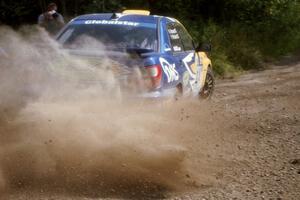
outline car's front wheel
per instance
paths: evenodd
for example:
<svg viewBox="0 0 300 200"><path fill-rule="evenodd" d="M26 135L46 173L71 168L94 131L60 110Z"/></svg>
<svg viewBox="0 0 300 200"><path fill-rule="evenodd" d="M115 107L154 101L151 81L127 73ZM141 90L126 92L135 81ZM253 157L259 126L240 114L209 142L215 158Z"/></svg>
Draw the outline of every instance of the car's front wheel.
<svg viewBox="0 0 300 200"><path fill-rule="evenodd" d="M203 88L199 94L200 98L203 99L210 99L212 96L214 90L215 84L215 80L214 75L212 70L213 69L209 67L207 72L205 82Z"/></svg>

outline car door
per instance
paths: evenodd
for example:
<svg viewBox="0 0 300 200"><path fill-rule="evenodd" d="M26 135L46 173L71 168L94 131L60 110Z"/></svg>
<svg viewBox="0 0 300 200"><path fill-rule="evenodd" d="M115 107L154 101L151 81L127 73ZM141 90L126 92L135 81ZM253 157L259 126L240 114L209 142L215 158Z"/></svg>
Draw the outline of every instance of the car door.
<svg viewBox="0 0 300 200"><path fill-rule="evenodd" d="M200 91L200 75L201 67L199 57L197 56L192 38L188 33L186 29L180 23L176 22L172 22L167 25L167 28L174 57L176 61L176 70L180 73L182 86L183 86L184 92L192 91L196 93Z"/></svg>
<svg viewBox="0 0 300 200"><path fill-rule="evenodd" d="M184 26L179 23L177 24L178 28L179 34L183 43L184 48L185 52L185 56L182 60L182 63L186 69L188 73L189 77L189 82L188 86L192 91L196 96L200 92L201 82L201 76L202 66L201 61L199 56L195 50L195 46L192 38L188 32L184 27Z"/></svg>
<svg viewBox="0 0 300 200"><path fill-rule="evenodd" d="M179 35L173 27L172 23L168 23L167 21L163 23L162 24L162 29L164 43L162 44L163 48L163 52L159 58L159 62L162 68L164 77L164 88L175 88L181 81L182 67L178 67L181 65L180 64L178 57L184 50L181 39L180 39Z"/></svg>

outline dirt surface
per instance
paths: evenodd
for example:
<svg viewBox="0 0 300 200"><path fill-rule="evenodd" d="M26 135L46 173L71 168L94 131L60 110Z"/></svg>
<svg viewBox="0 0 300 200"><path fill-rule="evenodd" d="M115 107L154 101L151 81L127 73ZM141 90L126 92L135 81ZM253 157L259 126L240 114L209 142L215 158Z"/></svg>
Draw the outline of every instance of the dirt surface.
<svg viewBox="0 0 300 200"><path fill-rule="evenodd" d="M28 180L3 190L1 199L21 200L30 199L135 199L193 199L197 200L214 199L280 199L295 200L300 199L300 64L294 63L289 65L279 66L272 66L267 70L247 74L231 80L218 80L215 93L211 102L199 102L195 100L182 100L162 102L155 106L139 106L138 111L145 114L132 118L132 111L123 112L122 124L130 124L132 128L137 121L139 125L136 129L142 128L149 131L150 135L133 144L132 149L140 147L135 144L142 142L143 147L149 145L155 149L161 147L151 138L162 134L166 140L159 140L166 144L178 145L184 149L184 157L182 163L178 165L178 156L174 154L175 160L169 157L173 154L154 155L145 151L128 156L127 146L111 154L116 162L112 167L121 166L125 159L116 159L116 155L126 152L125 157L138 164L132 166L139 166L143 165L144 169L152 168L146 174L139 171L135 175L133 168L122 171L126 176L120 176L120 182L130 181L132 185L119 192L120 188L115 187L117 183L109 183L109 176L105 179L112 187L97 189L94 182L90 184L90 176L85 176L89 181L79 184L72 185L73 191L65 185L59 185L59 189L55 187L46 187L54 180L48 177L34 185ZM117 170L112 170L109 175L114 181L118 183L119 174L114 174ZM139 183L139 174L148 184L138 188ZM152 159L135 161L135 156L143 158L152 155ZM77 175L85 174L90 168L82 168L83 170L76 171ZM93 113L105 118L99 107L98 110L93 109ZM79 108L78 112L92 112L86 106L84 110ZM53 176L58 180L66 170ZM83 156L82 151L75 151L76 156ZM101 167L104 163L97 163L96 167ZM82 159L81 164L85 164L88 160ZM140 135L130 135L131 139ZM166 174L162 177L156 173ZM124 120L128 115L130 120ZM147 163L155 161L154 165ZM173 177L177 172L179 177ZM165 167L161 166L157 163L162 163ZM22 168L22 164L19 164L18 168ZM5 169L2 176L6 176ZM136 175L136 179L129 178ZM98 158L92 155L92 159ZM55 114L50 112L44 114ZM55 110L54 106L51 110ZM111 148L115 148L114 144Z"/></svg>
<svg viewBox="0 0 300 200"><path fill-rule="evenodd" d="M227 165L214 177L219 181L205 189L192 192L181 195L174 199L296 199L300 198L300 114L300 64L292 64L288 66L273 66L266 70L261 72L251 73L234 80L219 81L214 101L216 105L216 115L222 115L217 117L213 116L213 121L211 125L212 131L215 128L213 124L217 124L220 129L215 131L200 133L201 137L219 137L218 143L213 141L211 145L215 144L214 153L210 152L213 148L209 150L207 155L212 161L223 160ZM197 157L202 152L199 146L193 157ZM225 121L220 118L226 119L223 126L220 126L219 121ZM219 109L224 111L219 113Z"/></svg>

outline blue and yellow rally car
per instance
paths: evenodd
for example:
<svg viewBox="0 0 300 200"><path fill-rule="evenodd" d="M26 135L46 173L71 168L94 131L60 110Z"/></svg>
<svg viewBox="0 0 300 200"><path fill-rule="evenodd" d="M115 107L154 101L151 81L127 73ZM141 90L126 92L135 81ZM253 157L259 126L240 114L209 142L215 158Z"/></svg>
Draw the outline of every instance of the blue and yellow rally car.
<svg viewBox="0 0 300 200"><path fill-rule="evenodd" d="M105 48L105 55L114 61L111 67L113 68L116 63L122 68L119 74L122 80L130 81L130 73L133 69L140 68L142 80L147 89L140 94L144 97L162 97L171 95L196 96L203 98L207 98L211 97L215 83L212 69L212 65L210 60L205 52L210 50L210 46L196 46L192 38L182 24L177 20L173 18L161 16L151 15L149 11L141 10L126 10L120 13L91 14L79 16L66 25L57 36L57 40L65 48L79 56L85 56L91 58L100 62L101 58L94 51L86 51L86 47L84 50L78 41L83 36L87 36L102 43ZM141 84L140 81L134 84Z"/></svg>

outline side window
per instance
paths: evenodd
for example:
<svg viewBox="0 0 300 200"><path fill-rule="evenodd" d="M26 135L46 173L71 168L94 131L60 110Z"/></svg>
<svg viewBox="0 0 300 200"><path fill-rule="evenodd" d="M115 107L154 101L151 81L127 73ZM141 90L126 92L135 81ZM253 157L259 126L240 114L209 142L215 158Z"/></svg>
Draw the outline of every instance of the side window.
<svg viewBox="0 0 300 200"><path fill-rule="evenodd" d="M184 27L180 24L176 24L176 28L178 31L184 47L185 52L186 51L190 51L195 49L194 46L192 38Z"/></svg>
<svg viewBox="0 0 300 200"><path fill-rule="evenodd" d="M167 25L167 29L169 36L173 52L180 52L184 51L183 43L182 42L178 31L176 27L173 23L171 23Z"/></svg>

